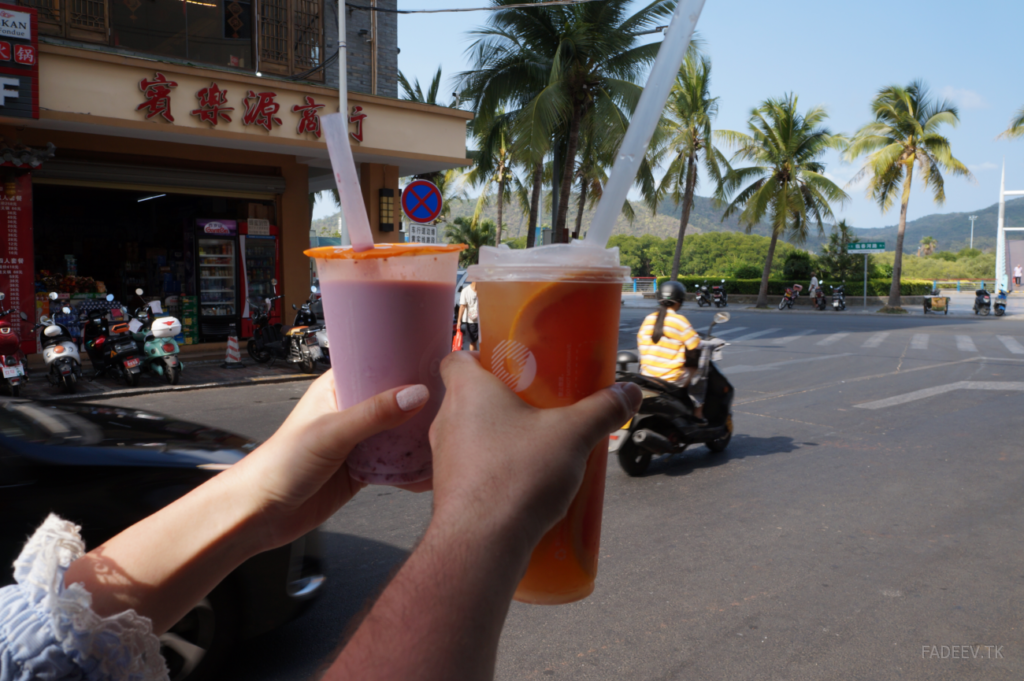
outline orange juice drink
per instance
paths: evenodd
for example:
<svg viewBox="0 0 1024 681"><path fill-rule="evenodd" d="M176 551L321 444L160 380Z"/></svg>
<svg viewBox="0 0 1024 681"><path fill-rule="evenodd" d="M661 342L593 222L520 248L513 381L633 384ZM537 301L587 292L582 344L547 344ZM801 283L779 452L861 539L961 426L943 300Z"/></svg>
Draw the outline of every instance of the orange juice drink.
<svg viewBox="0 0 1024 681"><path fill-rule="evenodd" d="M613 383L622 285L629 269L618 266L618 251L561 245L531 249L534 253L487 248L481 252L481 264L470 269L469 280L477 281L481 337L481 363L527 403L539 408L565 407ZM516 601L539 604L561 604L580 600L593 592L597 569L607 454L607 438L591 452L582 484L566 515L543 538L534 551L526 573L515 594Z"/></svg>

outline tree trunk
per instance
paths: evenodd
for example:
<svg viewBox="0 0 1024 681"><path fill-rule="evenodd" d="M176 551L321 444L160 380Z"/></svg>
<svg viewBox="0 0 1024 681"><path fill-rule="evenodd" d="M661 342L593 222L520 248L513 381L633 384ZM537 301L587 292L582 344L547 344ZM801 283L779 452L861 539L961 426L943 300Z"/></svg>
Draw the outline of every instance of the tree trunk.
<svg viewBox="0 0 1024 681"><path fill-rule="evenodd" d="M675 249L671 273L671 280L675 282L679 273L683 242L688 223L688 219L692 209L694 188L695 188L696 173L695 162L696 151L694 148L688 160L687 171L684 188L684 200L680 223L679 232Z"/></svg>
<svg viewBox="0 0 1024 681"><path fill-rule="evenodd" d="M777 241L779 236L777 231L773 230L764 268L756 306L758 308L768 308L767 304L768 286L772 262Z"/></svg>
<svg viewBox="0 0 1024 681"><path fill-rule="evenodd" d="M568 139L564 166L561 181L559 205L556 219L556 223L553 227L553 231L558 235L554 240L559 243L568 243L568 231L566 227L568 204L571 191L571 186L575 173L575 157L578 146L579 132L582 115L582 105L578 100L574 104Z"/></svg>
<svg viewBox="0 0 1024 681"><path fill-rule="evenodd" d="M587 194L587 183L585 178L581 178L581 183L580 196L577 217L576 215L575 227L573 235L573 239L579 239L580 235Z"/></svg>
<svg viewBox="0 0 1024 681"><path fill-rule="evenodd" d="M503 199L505 179L503 172L498 183L497 214L497 220L496 239L495 246L500 246L501 242L503 225Z"/></svg>
<svg viewBox="0 0 1024 681"><path fill-rule="evenodd" d="M527 236L527 248L533 248L535 244L536 230L538 219L540 198L542 186L543 172L543 162L541 161L534 166L533 181Z"/></svg>
<svg viewBox="0 0 1024 681"><path fill-rule="evenodd" d="M911 188L911 184L913 172L913 162L908 165L907 175L904 184L898 230L895 249L891 287L887 307L892 308L901 308L901 282L902 258L906 221Z"/></svg>

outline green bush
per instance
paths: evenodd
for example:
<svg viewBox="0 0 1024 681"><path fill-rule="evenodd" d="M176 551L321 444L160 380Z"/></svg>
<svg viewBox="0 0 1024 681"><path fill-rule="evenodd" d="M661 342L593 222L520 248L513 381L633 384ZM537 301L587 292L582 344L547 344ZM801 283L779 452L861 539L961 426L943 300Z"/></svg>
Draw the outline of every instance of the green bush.
<svg viewBox="0 0 1024 681"><path fill-rule="evenodd" d="M753 265L745 264L735 268L732 274L732 279L760 279L763 273L763 270Z"/></svg>
<svg viewBox="0 0 1024 681"><path fill-rule="evenodd" d="M728 279L724 280L727 294L746 295L757 295L760 289L761 279ZM901 295L926 295L931 291L932 281L904 279L901 284ZM891 284L891 279L878 278L868 280L868 295L885 297L889 295ZM720 282L722 278L686 277L681 276L677 279L683 283L689 294L693 294L702 283L707 282L709 287ZM768 295L781 295L794 283L800 283L805 287L801 295L806 295L807 282L787 280L768 280ZM846 293L849 298L863 294L863 281L847 282ZM831 286L840 284L838 282L825 280L820 283L828 293ZM668 277L657 277L655 288L668 279Z"/></svg>
<svg viewBox="0 0 1024 681"><path fill-rule="evenodd" d="M783 277L786 279L792 279L796 281L809 280L813 269L812 256L805 251L795 250L785 256L783 270Z"/></svg>

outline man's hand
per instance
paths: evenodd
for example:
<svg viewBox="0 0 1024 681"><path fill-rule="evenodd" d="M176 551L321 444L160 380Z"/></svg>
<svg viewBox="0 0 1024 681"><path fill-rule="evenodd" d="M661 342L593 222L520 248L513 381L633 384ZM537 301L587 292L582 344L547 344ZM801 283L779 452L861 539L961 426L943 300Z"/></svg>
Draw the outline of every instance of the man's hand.
<svg viewBox="0 0 1024 681"><path fill-rule="evenodd" d="M434 522L474 523L485 531L510 531L532 547L565 513L583 478L588 455L600 440L626 422L635 412L642 399L639 388L631 384L617 384L566 408L538 409L527 404L481 366L473 353L453 353L441 365L447 395L429 433L434 456Z"/></svg>

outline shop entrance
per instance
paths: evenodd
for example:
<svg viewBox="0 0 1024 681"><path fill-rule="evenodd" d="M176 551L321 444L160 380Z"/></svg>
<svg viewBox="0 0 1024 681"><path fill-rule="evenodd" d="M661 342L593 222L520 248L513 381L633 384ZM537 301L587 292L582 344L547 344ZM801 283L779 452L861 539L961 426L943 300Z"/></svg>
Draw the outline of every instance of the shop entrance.
<svg viewBox="0 0 1024 681"><path fill-rule="evenodd" d="M255 203L250 199L35 183L33 189L35 262L37 290L54 290L80 298L113 294L117 300L131 308L140 304L133 291L143 288L146 300L160 300L162 309L183 319L186 329L184 343L223 340L230 333L239 334L245 297L241 291L245 277L238 236L247 232L246 222L255 209L266 215L273 215L273 202Z"/></svg>

